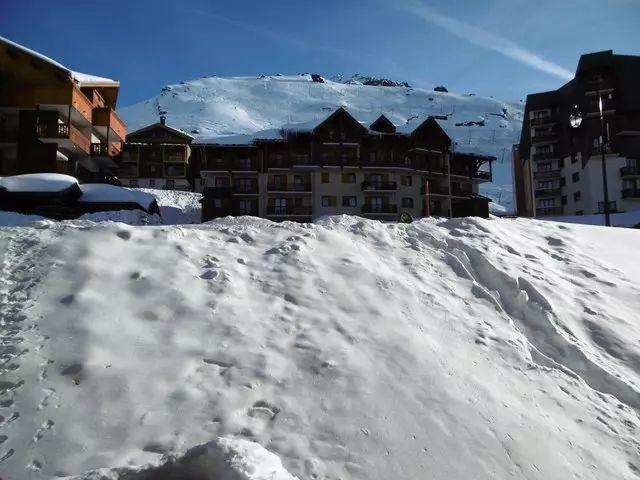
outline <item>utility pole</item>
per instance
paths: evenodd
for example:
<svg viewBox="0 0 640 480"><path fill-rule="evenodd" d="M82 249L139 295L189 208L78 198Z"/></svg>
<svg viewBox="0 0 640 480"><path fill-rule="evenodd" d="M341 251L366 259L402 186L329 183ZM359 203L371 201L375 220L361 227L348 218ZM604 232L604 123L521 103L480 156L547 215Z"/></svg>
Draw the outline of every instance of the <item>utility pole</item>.
<svg viewBox="0 0 640 480"><path fill-rule="evenodd" d="M603 102L601 90L598 90L599 102L600 124L601 128L600 145L602 165L603 190L604 198L604 204L605 226L611 226L609 205L609 201L606 166L605 161L605 129L604 125Z"/></svg>

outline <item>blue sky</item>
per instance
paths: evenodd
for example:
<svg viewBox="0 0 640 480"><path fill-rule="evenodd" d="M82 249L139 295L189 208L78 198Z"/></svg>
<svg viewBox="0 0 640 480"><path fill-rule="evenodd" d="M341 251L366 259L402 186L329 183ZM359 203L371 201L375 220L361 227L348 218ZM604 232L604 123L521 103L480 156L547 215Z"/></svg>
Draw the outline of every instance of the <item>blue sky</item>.
<svg viewBox="0 0 640 480"><path fill-rule="evenodd" d="M0 0L0 34L49 56L75 70L119 79L121 83L120 106L128 105L158 94L161 86L207 75L233 76L278 73L316 72L326 75L355 72L382 75L427 88L440 83L459 93L469 92L511 100L523 99L527 93L557 88L575 68L580 53L607 49L626 54L640 54L640 0L458 0L454 1L400 0L226 0L115 0L101 1Z"/></svg>

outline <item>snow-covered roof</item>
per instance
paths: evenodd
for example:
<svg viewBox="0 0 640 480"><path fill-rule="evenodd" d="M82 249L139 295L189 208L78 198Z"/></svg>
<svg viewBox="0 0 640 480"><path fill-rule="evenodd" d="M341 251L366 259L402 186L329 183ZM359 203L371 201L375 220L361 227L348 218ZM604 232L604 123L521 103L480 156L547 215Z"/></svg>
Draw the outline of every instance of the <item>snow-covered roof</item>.
<svg viewBox="0 0 640 480"><path fill-rule="evenodd" d="M77 200L80 202L105 203L135 203L148 210L156 199L153 195L127 188L105 184L82 184L80 187L83 195Z"/></svg>
<svg viewBox="0 0 640 480"><path fill-rule="evenodd" d="M134 131L128 133L127 137L135 135L150 129L157 127L161 127L179 135L186 137L192 140L196 137L176 127L170 126L161 122L157 122L150 125L148 125Z"/></svg>
<svg viewBox="0 0 640 480"><path fill-rule="evenodd" d="M58 192L66 189L78 184L77 179L68 175L53 173L37 173L33 174L27 174L4 177L0 178L0 188L10 192Z"/></svg>
<svg viewBox="0 0 640 480"><path fill-rule="evenodd" d="M69 69L60 63L42 54L10 40L4 37L0 36L0 41L9 45L48 64L65 72L81 87L119 87L119 81L103 77L96 76L73 71Z"/></svg>

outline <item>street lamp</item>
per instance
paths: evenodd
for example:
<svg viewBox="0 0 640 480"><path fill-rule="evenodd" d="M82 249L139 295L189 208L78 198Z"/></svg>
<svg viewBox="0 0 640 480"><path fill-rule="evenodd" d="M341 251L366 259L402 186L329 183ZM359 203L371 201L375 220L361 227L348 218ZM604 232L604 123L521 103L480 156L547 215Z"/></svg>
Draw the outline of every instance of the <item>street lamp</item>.
<svg viewBox="0 0 640 480"><path fill-rule="evenodd" d="M605 134L603 108L603 101L601 92L598 90L599 102L599 109L601 132L599 140L600 148L601 152L602 166L603 190L604 198L604 204L605 226L611 226L609 205L609 201L606 166L605 159ZM569 118L570 126L575 129L580 127L582 123L582 116L576 104L570 111Z"/></svg>

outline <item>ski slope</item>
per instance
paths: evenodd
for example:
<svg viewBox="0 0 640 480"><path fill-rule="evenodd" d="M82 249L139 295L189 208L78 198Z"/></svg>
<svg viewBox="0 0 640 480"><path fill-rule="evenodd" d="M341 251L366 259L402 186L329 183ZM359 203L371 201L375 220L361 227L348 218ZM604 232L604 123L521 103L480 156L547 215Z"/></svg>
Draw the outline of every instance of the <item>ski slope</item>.
<svg viewBox="0 0 640 480"><path fill-rule="evenodd" d="M0 319L2 374L0 386L0 478L40 480L68 476L82 480L229 479L241 480L342 479L370 480L405 479L637 479L640 474L640 323L640 260L638 231L520 219L425 219L409 224L385 224L355 217L330 217L313 224L277 223L247 217L221 219L202 225L132 226L109 222L38 222L29 226L0 228Z"/></svg>
<svg viewBox="0 0 640 480"><path fill-rule="evenodd" d="M370 124L382 113L398 125L419 121L430 115L446 116L447 132L457 142L455 149L468 150L496 156L498 160L494 165L494 183L483 186L483 191L508 209L512 209L511 146L519 140L522 117L522 104L467 94L458 94L404 86L386 86L364 85L363 81L371 81L371 77L356 76L345 78L336 76L336 81L324 79L324 83L313 82L310 74L276 75L254 77L206 77L164 87L158 96L137 104L119 109L119 113L132 131L158 121L160 115L165 115L169 124L200 138L211 138L242 134L249 134L293 124L322 120L340 106L344 107L360 121Z"/></svg>

